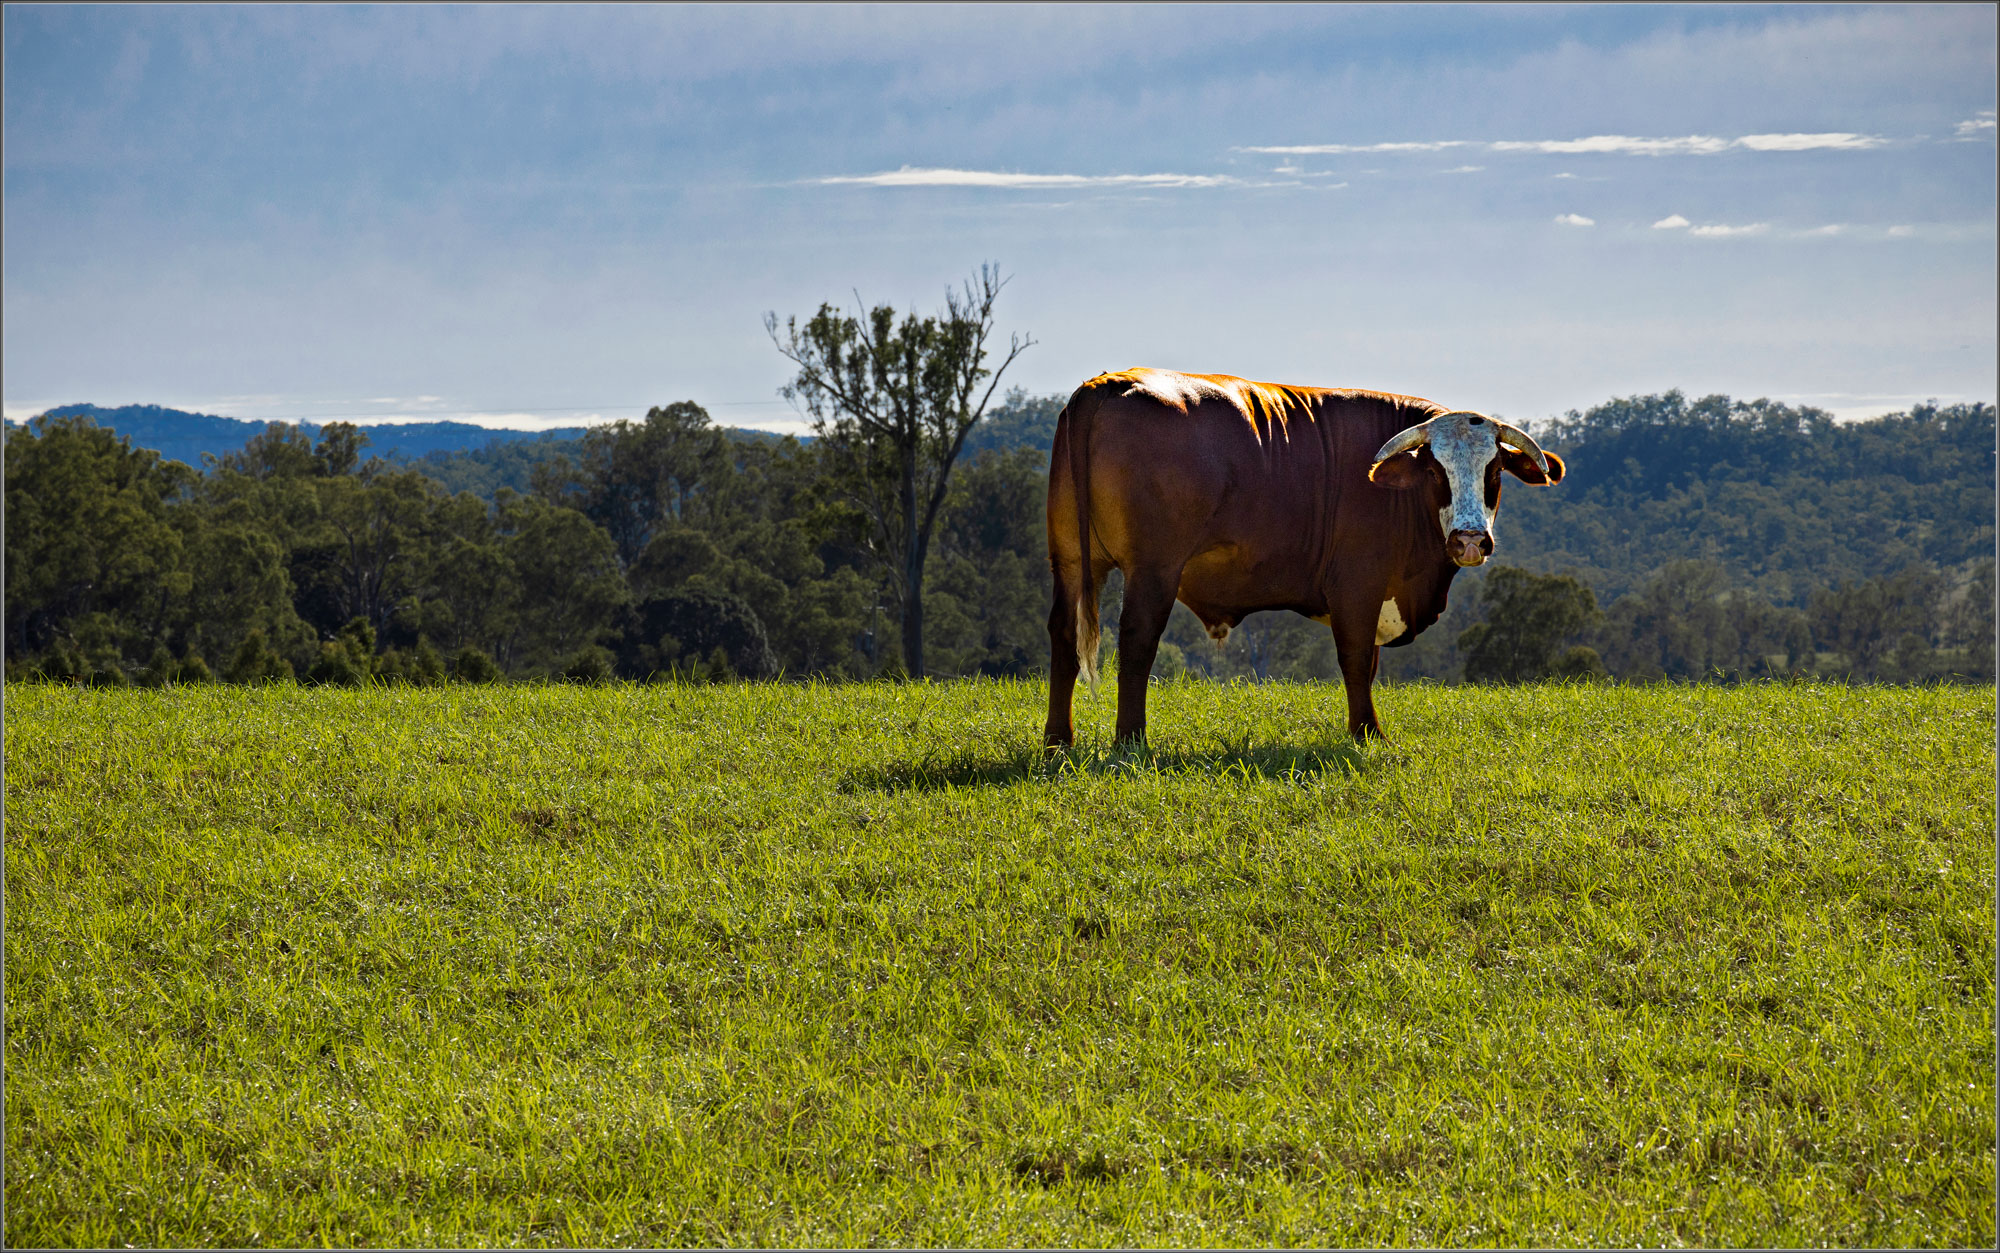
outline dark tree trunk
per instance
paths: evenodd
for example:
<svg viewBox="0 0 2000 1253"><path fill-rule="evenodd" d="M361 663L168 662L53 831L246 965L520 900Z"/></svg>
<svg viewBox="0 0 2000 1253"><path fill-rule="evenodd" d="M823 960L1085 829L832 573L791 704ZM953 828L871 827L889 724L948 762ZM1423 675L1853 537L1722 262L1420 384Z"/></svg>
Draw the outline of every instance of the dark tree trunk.
<svg viewBox="0 0 2000 1253"><path fill-rule="evenodd" d="M923 641L922 573L925 555L918 541L918 525L915 475L917 450L912 446L903 450L900 497L904 536L904 591L902 621L902 638L905 669L911 679L920 679L924 676Z"/></svg>

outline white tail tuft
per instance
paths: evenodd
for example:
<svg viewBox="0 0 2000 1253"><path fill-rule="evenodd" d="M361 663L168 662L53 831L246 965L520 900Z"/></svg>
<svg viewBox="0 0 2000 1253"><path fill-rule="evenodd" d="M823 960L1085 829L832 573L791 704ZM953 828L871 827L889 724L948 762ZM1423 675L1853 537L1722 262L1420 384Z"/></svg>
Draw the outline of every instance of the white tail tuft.
<svg viewBox="0 0 2000 1253"><path fill-rule="evenodd" d="M1092 692L1096 691L1099 681L1098 663L1100 643L1100 632L1094 615L1086 614L1086 602L1082 596L1078 596L1075 609L1077 619L1076 644L1081 676Z"/></svg>

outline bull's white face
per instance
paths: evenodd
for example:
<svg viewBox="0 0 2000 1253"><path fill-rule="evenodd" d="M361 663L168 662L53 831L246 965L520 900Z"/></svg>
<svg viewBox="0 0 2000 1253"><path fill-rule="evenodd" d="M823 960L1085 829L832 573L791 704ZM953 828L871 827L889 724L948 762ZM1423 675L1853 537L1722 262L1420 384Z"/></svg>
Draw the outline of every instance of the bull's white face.
<svg viewBox="0 0 2000 1253"><path fill-rule="evenodd" d="M1496 424L1476 413L1454 411L1431 420L1428 445L1447 478L1451 501L1438 511L1441 532L1448 544L1455 531L1486 537L1489 551L1498 493L1489 492L1490 469L1499 453ZM1478 559L1469 561L1456 557L1460 564L1480 565L1486 554L1476 551L1465 554Z"/></svg>
<svg viewBox="0 0 2000 1253"><path fill-rule="evenodd" d="M1560 481L1566 471L1560 457L1542 452L1522 430L1477 413L1455 410L1399 432L1383 445L1367 472L1370 483L1394 490L1422 490L1433 500L1444 494L1437 515L1446 556L1458 566L1480 566L1494 550L1492 530L1500 493L1500 470L1506 469L1529 484L1546 486Z"/></svg>

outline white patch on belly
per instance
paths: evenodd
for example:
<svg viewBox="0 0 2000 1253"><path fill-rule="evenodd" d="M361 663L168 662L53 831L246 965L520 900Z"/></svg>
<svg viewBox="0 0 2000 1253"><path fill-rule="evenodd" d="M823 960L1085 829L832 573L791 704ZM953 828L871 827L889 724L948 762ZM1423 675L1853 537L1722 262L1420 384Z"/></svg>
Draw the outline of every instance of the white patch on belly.
<svg viewBox="0 0 2000 1253"><path fill-rule="evenodd" d="M1384 601L1378 616L1375 641L1378 645L1385 644L1403 634L1407 628L1395 600L1391 598Z"/></svg>

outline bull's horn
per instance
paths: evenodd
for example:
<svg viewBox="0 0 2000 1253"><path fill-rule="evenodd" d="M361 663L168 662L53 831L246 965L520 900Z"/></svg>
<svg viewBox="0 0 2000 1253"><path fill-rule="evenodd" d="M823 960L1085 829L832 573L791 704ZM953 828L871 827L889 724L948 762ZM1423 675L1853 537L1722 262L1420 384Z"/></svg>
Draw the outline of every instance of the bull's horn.
<svg viewBox="0 0 2000 1253"><path fill-rule="evenodd" d="M1374 455L1373 464L1378 465L1392 456L1409 451L1428 443L1430 435L1430 422L1426 421L1406 429L1394 436Z"/></svg>
<svg viewBox="0 0 2000 1253"><path fill-rule="evenodd" d="M1527 434L1514 426L1495 420L1496 438L1500 444L1527 454L1547 478L1549 472L1549 467L1545 455Z"/></svg>

